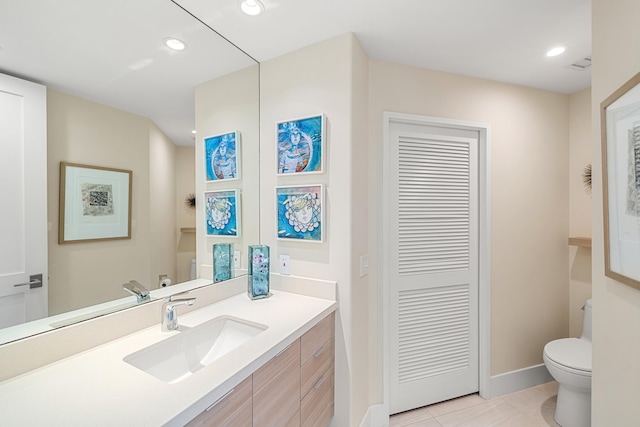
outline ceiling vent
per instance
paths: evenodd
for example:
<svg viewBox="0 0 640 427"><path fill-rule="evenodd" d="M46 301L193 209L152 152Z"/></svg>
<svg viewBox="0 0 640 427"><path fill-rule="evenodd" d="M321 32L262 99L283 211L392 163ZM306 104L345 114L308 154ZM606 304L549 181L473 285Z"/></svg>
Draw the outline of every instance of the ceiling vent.
<svg viewBox="0 0 640 427"><path fill-rule="evenodd" d="M591 66L592 61L590 56L578 60L571 64L566 67L568 68L579 71L583 71L590 68Z"/></svg>

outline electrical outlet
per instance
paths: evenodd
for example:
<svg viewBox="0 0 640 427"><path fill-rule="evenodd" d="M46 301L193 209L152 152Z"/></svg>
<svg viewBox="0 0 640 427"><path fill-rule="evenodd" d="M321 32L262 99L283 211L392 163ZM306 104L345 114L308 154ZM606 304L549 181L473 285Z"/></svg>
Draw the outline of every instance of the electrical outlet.
<svg viewBox="0 0 640 427"><path fill-rule="evenodd" d="M239 250L235 250L237 251L234 251L234 260L233 258L234 264L234 269L240 269L241 267L241 253Z"/></svg>
<svg viewBox="0 0 640 427"><path fill-rule="evenodd" d="M369 266L369 260L368 255L362 255L360 258L360 277L364 277L368 274Z"/></svg>
<svg viewBox="0 0 640 427"><path fill-rule="evenodd" d="M289 265L290 260L289 255L280 255L279 258L279 270L280 274L285 275L289 275L290 273L290 263Z"/></svg>

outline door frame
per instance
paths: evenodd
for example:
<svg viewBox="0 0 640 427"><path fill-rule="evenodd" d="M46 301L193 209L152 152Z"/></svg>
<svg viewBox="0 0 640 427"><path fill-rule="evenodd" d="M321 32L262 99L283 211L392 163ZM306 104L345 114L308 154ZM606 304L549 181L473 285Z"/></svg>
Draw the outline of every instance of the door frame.
<svg viewBox="0 0 640 427"><path fill-rule="evenodd" d="M383 115L383 125L382 206L389 206L390 190L386 178L390 173L389 157L390 143L389 133L391 123L401 123L455 128L478 131L479 135L478 160L479 164L479 253L479 287L478 292L479 332L479 393L481 397L490 398L489 384L490 380L490 218L490 123L468 121L385 111ZM390 291L388 266L382 261L382 302L382 356L383 374L382 381L383 395L382 410L388 420L390 404L390 370L388 364L390 359L389 346L389 308L388 304ZM388 241L390 222L388 212L383 208L382 213L382 260L389 259L389 249Z"/></svg>

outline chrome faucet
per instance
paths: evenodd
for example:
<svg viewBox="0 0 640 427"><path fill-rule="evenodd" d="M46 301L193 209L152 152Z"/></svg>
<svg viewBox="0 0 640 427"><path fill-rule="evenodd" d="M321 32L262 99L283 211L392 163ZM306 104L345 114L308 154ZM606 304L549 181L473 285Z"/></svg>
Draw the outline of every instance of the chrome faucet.
<svg viewBox="0 0 640 427"><path fill-rule="evenodd" d="M136 297L138 303L150 300L149 290L145 288L142 284L134 280L130 280L130 281L122 285L124 290L130 293Z"/></svg>
<svg viewBox="0 0 640 427"><path fill-rule="evenodd" d="M161 314L162 318L161 323L161 330L167 332L176 330L178 327L177 306L181 305L185 305L192 306L195 302L196 298L172 299L174 297L169 297L167 301L163 305Z"/></svg>

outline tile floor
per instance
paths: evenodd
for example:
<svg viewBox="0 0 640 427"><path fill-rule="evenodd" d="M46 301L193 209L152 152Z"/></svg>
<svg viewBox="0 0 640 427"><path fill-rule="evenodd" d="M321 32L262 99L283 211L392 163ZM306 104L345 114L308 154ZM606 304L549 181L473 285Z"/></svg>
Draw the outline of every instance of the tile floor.
<svg viewBox="0 0 640 427"><path fill-rule="evenodd" d="M555 381L489 400L485 400L478 395L474 394L394 415L390 419L390 427L550 427L558 427L553 418L555 410L558 385Z"/></svg>

